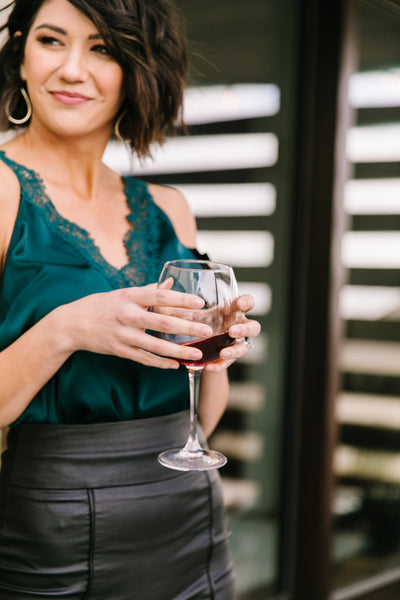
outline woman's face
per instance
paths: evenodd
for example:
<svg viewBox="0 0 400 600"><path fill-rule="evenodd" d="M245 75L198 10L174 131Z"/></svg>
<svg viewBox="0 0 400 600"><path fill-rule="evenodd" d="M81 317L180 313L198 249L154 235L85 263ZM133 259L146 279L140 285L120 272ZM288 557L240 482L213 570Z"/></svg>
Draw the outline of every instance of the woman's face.
<svg viewBox="0 0 400 600"><path fill-rule="evenodd" d="M26 41L24 61L21 67L21 77L26 83L33 107L31 127L44 127L59 135L74 137L102 130L109 135L116 115L122 103L122 89L123 73L121 67L108 53L106 47L95 26L87 17L66 0L46 0L39 10L33 23Z"/></svg>

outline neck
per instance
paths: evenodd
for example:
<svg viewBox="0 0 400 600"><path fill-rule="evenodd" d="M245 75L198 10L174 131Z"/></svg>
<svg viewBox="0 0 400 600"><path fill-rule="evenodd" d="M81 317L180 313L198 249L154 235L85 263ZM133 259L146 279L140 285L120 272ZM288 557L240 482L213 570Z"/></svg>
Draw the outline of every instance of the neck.
<svg viewBox="0 0 400 600"><path fill-rule="evenodd" d="M16 140L18 144L20 160L28 167L38 172L45 181L58 185L67 186L75 191L77 195L87 199L96 197L100 182L100 176L104 168L102 157L110 135L99 134L77 138L60 139L46 132L45 134L31 127L27 131L19 136Z"/></svg>

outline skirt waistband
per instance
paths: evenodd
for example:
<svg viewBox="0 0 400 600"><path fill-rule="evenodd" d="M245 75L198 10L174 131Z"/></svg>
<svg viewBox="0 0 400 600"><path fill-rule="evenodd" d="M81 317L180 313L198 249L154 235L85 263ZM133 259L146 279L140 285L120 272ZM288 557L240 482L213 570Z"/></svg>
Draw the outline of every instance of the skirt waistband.
<svg viewBox="0 0 400 600"><path fill-rule="evenodd" d="M24 424L13 427L8 434L8 447L2 456L1 480L9 484L22 487L45 489L74 489L108 487L144 483L166 479L178 476L179 472L168 469L160 465L157 460L158 453L171 447L181 447L185 444L189 429L189 412L185 410L174 414L131 421L82 425L66 425ZM198 431L203 443L205 441L200 430Z"/></svg>

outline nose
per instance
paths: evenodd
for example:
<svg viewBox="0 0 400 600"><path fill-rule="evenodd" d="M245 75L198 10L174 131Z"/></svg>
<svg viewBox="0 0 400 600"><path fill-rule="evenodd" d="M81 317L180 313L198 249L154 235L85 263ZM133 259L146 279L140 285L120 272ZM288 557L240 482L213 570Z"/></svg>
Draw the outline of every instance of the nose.
<svg viewBox="0 0 400 600"><path fill-rule="evenodd" d="M59 68L59 73L60 77L69 82L81 82L85 80L87 76L87 61L85 53L81 48L75 46L67 49L67 50L63 55L63 60Z"/></svg>

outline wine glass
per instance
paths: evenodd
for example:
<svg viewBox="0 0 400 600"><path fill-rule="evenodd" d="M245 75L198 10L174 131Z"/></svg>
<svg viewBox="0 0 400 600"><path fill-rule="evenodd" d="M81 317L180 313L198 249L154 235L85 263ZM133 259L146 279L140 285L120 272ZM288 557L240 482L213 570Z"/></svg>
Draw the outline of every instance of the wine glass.
<svg viewBox="0 0 400 600"><path fill-rule="evenodd" d="M213 329L213 336L204 339L181 335L158 333L157 335L169 341L198 348L202 351L203 357L198 360L179 360L187 369L189 378L190 398L190 425L188 438L184 447L164 451L158 457L159 462L166 467L182 471L199 470L208 470L221 467L227 462L226 456L218 452L202 448L197 436L197 412L200 378L205 365L219 360L219 354L222 349L236 341L228 335L229 326L240 320L242 313L236 308L234 300L238 297L237 282L232 268L226 265L205 260L181 260L168 261L164 266L158 282L159 287L196 295L205 300L201 309L176 309L176 315L189 320L207 324Z"/></svg>

